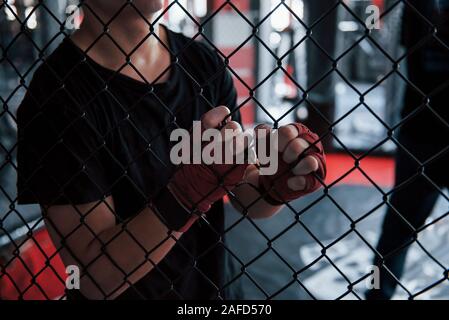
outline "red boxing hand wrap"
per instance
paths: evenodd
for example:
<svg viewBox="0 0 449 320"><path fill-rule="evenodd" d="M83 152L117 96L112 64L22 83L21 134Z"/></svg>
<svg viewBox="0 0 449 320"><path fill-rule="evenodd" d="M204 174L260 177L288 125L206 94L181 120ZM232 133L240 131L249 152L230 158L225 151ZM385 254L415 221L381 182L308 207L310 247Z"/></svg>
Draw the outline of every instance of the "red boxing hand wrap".
<svg viewBox="0 0 449 320"><path fill-rule="evenodd" d="M162 209L164 212L163 216L168 217L170 228L175 231L186 232L201 215L209 211L213 203L221 199L242 180L249 164L215 164L207 165L203 164L181 164L176 169L166 188L174 198L175 202L179 203L182 210L173 205L171 209L166 206ZM170 195L165 195L163 199L169 199Z"/></svg>
<svg viewBox="0 0 449 320"><path fill-rule="evenodd" d="M183 206L189 209L195 208L202 213L206 213L210 209L212 204L225 196L228 190L233 189L242 179L248 165L244 164L235 165L231 164L227 165L223 164L203 165L205 164L194 164L190 165L181 165L174 174L168 186L169 189Z"/></svg>
<svg viewBox="0 0 449 320"><path fill-rule="evenodd" d="M223 165L219 164L215 165L194 164L190 165L187 164L179 166L165 189L164 187L153 200L153 207L158 212L160 217L169 229L178 232L185 232L204 214L209 211L213 203L221 199L241 181L248 165L247 164L229 165Z"/></svg>
<svg viewBox="0 0 449 320"><path fill-rule="evenodd" d="M301 154L297 161L289 164L283 160L283 153L278 153L278 171L272 176L262 175L259 178L259 187L267 202L273 205L281 205L315 191L321 187L322 185L317 176L322 180L324 180L326 176L326 159L323 147L317 135L309 130L306 126L298 123L292 123L297 128L298 134L297 138L300 138L308 142L310 145L305 152ZM312 156L318 161L318 170L305 176L304 176L306 184L304 190L296 191L290 189L287 183L289 179L295 176L291 171L295 165L307 156Z"/></svg>

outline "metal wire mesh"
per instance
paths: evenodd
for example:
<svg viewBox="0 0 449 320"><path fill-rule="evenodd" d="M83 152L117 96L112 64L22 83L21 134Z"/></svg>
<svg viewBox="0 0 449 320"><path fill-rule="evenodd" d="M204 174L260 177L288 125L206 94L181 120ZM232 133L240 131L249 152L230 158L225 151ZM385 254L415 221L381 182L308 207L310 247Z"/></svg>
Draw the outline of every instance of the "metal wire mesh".
<svg viewBox="0 0 449 320"><path fill-rule="evenodd" d="M424 33L402 53L391 45L400 38L368 28L364 17L350 1L327 1L318 16L306 19L297 8L309 8L310 2L301 2L302 7L294 7L294 1L277 1L261 16L254 18L254 12L260 13L264 4L252 3L253 11L243 10L239 1L208 1L209 13L199 20L184 1L170 1L152 22L140 15L150 31L139 45L151 37L159 39L153 27L175 9L185 17L181 29L188 30L193 40L205 43L221 56L228 71L240 88L238 104L233 113L246 109L256 110L254 122L267 121L279 126L306 106L309 114L314 114L318 120L310 124L312 131L319 122L320 140L326 141L327 149L349 157L350 165L332 179L323 181L323 188L297 203L286 203L282 214L289 217L287 222L273 226L269 221L258 222L245 215L230 214L224 230L217 230L207 222L201 226L216 235L216 242L207 244L208 249L199 256L193 256L188 248L183 248L184 255L197 262L217 247L224 248L229 263L223 283L215 283L195 264L186 267L185 274L194 270L217 291L215 298L223 298L231 293L234 297L272 299L285 297L284 293L294 287L304 293L299 298L316 299L322 297L309 279L325 264L331 268L345 289L335 293L334 299L364 299L363 285L373 274L360 269L355 277L334 258L334 251L350 237L356 238L358 245L367 248L386 278L390 276L408 299L428 297L435 288L446 285L449 277L447 253L435 253L439 250L420 238L422 234L448 223L448 210L429 220L431 205L426 217L415 217L413 212L402 212L404 207L394 195L407 191L411 185L418 194L426 190L442 199L446 208L449 200L445 192L447 171L435 174L430 167L447 159L449 144L447 131L433 128L449 127L446 106L440 106L449 82L449 72L442 71L441 83L430 90L414 83L414 77L405 71L404 64L415 54L432 43L447 55L449 51L443 28L449 21L444 19L441 25L421 10L419 1L385 1L379 20L390 33L396 32L404 9L415 23L423 26ZM14 1L3 0L0 5L1 18L15 20L18 26L10 38L2 36L1 49L2 83L0 122L1 141L0 192L4 204L0 217L0 244L3 248L0 261L0 282L11 287L15 298L25 299L31 295L46 299L63 299L67 297L63 292L66 282L59 256L68 238L79 228L64 234L61 243L49 251L46 240L37 234L43 229L44 214L30 215L37 208L18 205L14 182L17 169L16 153L21 141L16 141L16 108L29 87L31 77L38 66L47 63L48 56L60 40L70 36L66 21L49 1L33 1L25 15L19 15ZM94 230L89 229L91 236L105 248L123 234L134 240L145 253L146 260L136 264L132 272L126 272L105 249L87 264L79 262L83 277L89 277L102 293L104 299L111 298L126 282L140 298L147 298L144 291L131 280L132 274L147 263L152 252L158 249L159 245L149 251L128 228L128 220L115 217L122 226L121 231L104 241ZM401 281L400 273L385 262L403 250L417 245L422 251L422 259L430 259L438 271L430 280L412 288ZM365 169L364 163L381 152L390 152L394 149L413 164L413 174L401 178L394 187L385 187ZM359 214L351 211L333 191L355 173L359 174L379 201L371 208L365 207ZM348 147L348 139L339 134L340 127L353 115L361 110L370 117L365 123L376 122L381 128L381 137L362 146ZM400 93L389 91L389 110L383 115L370 104L370 95L381 87L397 87L400 82L414 95L412 111L397 119L394 114L396 107L392 101ZM210 31L211 24L224 12L238 18L249 32L234 36L244 40L224 53ZM275 50L263 30L275 14L281 10L286 12L299 31L286 50ZM384 209L388 209L390 218L386 219L383 229L387 233L389 226L396 226L390 232L404 232L403 243L392 248L376 246L363 224ZM358 97L356 101L334 117L323 109L323 104L315 95L334 90L335 79ZM236 56L249 45L257 45L260 65L262 55L271 62L266 73L259 64L257 81L249 81L232 63ZM363 50L363 44L369 46L367 59L379 59L378 72L363 74L373 82L362 89L351 80L351 71L347 69L357 50ZM114 98L114 93L108 89L115 76L127 68L132 69L141 81L150 88L175 67L196 82L195 76L177 58L183 52L171 52L173 58L170 64L152 84L148 81L131 59L127 59L104 83L104 90ZM123 283L106 293L86 270L105 256L123 277ZM294 259L277 243L287 235L294 240L300 233L308 238L316 251L304 265L293 264ZM358 30L351 39L337 42L332 53L318 29L334 18L342 28L343 16L352 21L349 26ZM312 47L322 68L313 75L295 75L288 68L289 60L307 46ZM322 208L311 217L310 212L327 202L344 222L344 230L330 230L331 235L326 240L316 233L310 221L314 219L325 225L327 213ZM267 103L267 87L275 87L282 78L294 88L295 94L287 99L289 104L274 115ZM405 141L395 133L408 125L418 131L426 131L424 144L435 146L430 153L420 153L420 141ZM263 260L269 265L282 265L283 284L269 285L270 269L261 274L251 268ZM252 252L243 258L233 235L246 231L258 238ZM45 18L53 31L50 38L35 39L31 31L36 16ZM100 34L118 45L107 28L124 9L140 10L133 1L124 1L122 5L109 21L102 21L104 32ZM184 274L172 277L150 260L155 270L165 276L170 285L170 294L179 298L184 298L174 285ZM73 205L80 216L80 226L90 227L84 222L96 207L103 205L114 211L110 203L102 199L86 213ZM178 126L172 108L160 101L170 120L160 133ZM36 269L23 254L28 246L33 246L41 262ZM25 63L14 49L19 42L28 48L27 54L37 53ZM76 5L100 19L88 0ZM145 133L137 132L149 147L144 151L158 157ZM430 127L415 127L424 113L431 118ZM211 108L215 107L202 92L203 84L198 83L200 90L193 98L201 97ZM239 285L253 288L250 296L239 293ZM357 203L361 200L355 195L345 201ZM239 201L231 191L227 193L230 200ZM125 120L132 124L138 120L131 117ZM104 91L93 94L92 100L101 95ZM129 109L117 102L126 114ZM420 279L426 275L416 273L415 278ZM306 57L303 62L307 64L313 57ZM210 81L216 81L216 75L211 74ZM109 157L114 158L115 154L109 150ZM59 78L60 83L64 84L66 78ZM58 225L48 222L55 230ZM91 130L98 130L92 122ZM369 0L362 9L372 4ZM122 166L125 176L128 168ZM18 81L5 81L12 77ZM144 94L157 95L152 91ZM9 223L13 216L16 222Z"/></svg>

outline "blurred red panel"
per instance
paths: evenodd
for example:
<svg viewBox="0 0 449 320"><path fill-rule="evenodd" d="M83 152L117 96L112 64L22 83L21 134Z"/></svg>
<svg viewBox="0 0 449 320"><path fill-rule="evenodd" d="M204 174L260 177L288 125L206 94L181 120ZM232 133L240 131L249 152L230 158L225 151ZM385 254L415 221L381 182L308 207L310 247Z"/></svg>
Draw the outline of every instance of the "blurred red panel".
<svg viewBox="0 0 449 320"><path fill-rule="evenodd" d="M393 158L385 157L366 157L360 163L360 167L372 181L381 187L392 187L394 183L395 162ZM333 183L355 167L354 159L348 155L338 154L332 154L327 156L328 172L326 183L327 184ZM369 186L373 186L371 182L364 176L360 170L356 169L338 183L343 184Z"/></svg>
<svg viewBox="0 0 449 320"><path fill-rule="evenodd" d="M27 240L20 248L20 258L15 258L11 264L6 268L6 275L0 278L0 299L9 300L16 300L20 298L27 300L35 300L56 299L63 296L65 288L65 282L66 277L65 268L58 254L55 254L55 248L46 230L45 229L33 234L34 241L31 239ZM46 264L47 257L53 256L48 267ZM34 283L33 280L33 275L35 278ZM23 293L22 297L19 293ZM35 244L38 243L39 247Z"/></svg>

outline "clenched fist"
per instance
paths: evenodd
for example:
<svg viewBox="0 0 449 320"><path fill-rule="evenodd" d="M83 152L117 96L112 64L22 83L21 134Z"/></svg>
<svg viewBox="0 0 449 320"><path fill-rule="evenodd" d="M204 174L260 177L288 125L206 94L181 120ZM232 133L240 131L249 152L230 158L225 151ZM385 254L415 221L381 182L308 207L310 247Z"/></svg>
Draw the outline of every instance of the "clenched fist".
<svg viewBox="0 0 449 320"><path fill-rule="evenodd" d="M277 136L278 140L278 168L275 174L271 175L260 175L259 180L259 186L264 197L267 202L273 205L281 205L317 190L322 184L319 180L324 180L326 175L326 161L323 147L317 135L313 133L304 125L298 123L295 123L279 128ZM260 143L261 139L270 139L270 132L272 129L267 125L259 125L255 130L257 138L255 143ZM259 153L260 149L256 146L256 152ZM268 141L265 145L269 145Z"/></svg>

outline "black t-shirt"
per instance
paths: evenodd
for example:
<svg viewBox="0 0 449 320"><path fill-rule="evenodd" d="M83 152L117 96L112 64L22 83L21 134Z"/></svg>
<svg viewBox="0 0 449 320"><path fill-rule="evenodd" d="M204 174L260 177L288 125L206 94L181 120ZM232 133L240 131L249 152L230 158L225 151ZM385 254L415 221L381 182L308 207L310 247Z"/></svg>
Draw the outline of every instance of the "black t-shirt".
<svg viewBox="0 0 449 320"><path fill-rule="evenodd" d="M153 85L136 80L101 66L88 57L67 38L37 70L26 95L18 110L18 201L22 204L83 204L101 200L109 196L113 196L117 223L134 216L147 206L151 198L166 185L174 169L169 160L170 143L169 138L171 131L179 127L187 129L206 112L216 106L225 105L234 111L233 119L240 121L239 111L235 110L237 97L231 76L218 54L205 45L174 32L168 31L169 46L173 62L168 81ZM209 225L197 223L185 234L158 266L123 294L119 298L176 299L214 299L222 297L221 289L223 268L223 255L222 234L224 221L223 202L215 204L208 215Z"/></svg>

